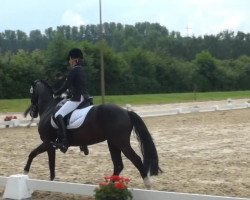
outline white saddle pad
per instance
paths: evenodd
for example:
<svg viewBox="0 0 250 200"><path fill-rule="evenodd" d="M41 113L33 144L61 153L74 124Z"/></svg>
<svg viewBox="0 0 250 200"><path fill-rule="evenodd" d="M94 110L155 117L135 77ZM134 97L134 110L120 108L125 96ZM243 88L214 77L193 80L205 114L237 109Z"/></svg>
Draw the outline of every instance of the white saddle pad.
<svg viewBox="0 0 250 200"><path fill-rule="evenodd" d="M94 106L92 105L85 108L79 109L77 109L75 110L70 117L69 124L67 125L67 129L75 129L80 127L83 123L86 117L86 116L91 108ZM51 118L51 124L54 128L58 128L58 127L54 121L52 116Z"/></svg>

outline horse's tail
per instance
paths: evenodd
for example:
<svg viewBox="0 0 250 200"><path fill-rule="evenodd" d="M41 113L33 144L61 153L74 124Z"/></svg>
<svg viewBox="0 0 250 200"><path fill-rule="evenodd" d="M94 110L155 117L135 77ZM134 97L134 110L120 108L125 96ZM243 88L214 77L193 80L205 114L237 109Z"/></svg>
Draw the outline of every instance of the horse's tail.
<svg viewBox="0 0 250 200"><path fill-rule="evenodd" d="M150 172L150 175L158 175L159 172L162 172L160 168L159 167L159 163L157 151L155 145L151 136L145 124L139 115L132 111L128 111L131 121L134 127L135 132L138 140L140 142L140 146L143 157L143 164L145 169L147 173Z"/></svg>

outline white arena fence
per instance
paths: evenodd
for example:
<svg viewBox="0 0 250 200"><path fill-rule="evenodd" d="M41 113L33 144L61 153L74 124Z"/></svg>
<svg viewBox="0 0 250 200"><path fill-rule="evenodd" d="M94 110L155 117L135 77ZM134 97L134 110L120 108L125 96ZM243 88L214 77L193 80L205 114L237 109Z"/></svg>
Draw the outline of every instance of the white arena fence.
<svg viewBox="0 0 250 200"><path fill-rule="evenodd" d="M27 175L17 174L18 175L13 175L9 177L4 177L0 176L0 187L6 188L3 195L3 199L15 200L30 199L32 198L32 193L35 191L39 191L56 192L81 195L88 196L93 196L96 185L91 185L65 182L51 181L40 180L30 179ZM133 200L250 200L246 198L228 197L219 196L203 195L196 194L180 193L160 191L149 190L135 189L129 188L133 196Z"/></svg>
<svg viewBox="0 0 250 200"><path fill-rule="evenodd" d="M246 102L245 103L235 104L228 100L228 103L220 106L215 104L216 105L210 106L202 106L184 107L180 107L172 109L165 110L149 111L139 111L141 112L134 111L142 117L151 117L158 116L175 115L180 114L197 113L202 112L223 111L228 110L241 109L250 108L250 103ZM24 127L29 125L31 126L35 126L39 123L39 119L34 119L32 123L33 124L30 124L30 120L25 120L13 119L10 121L0 121L0 128L5 128L22 126ZM128 110L133 110L133 107L128 104L124 107Z"/></svg>
<svg viewBox="0 0 250 200"><path fill-rule="evenodd" d="M180 107L168 110L156 111L139 112L138 114L143 117L149 117L160 116L171 115L184 114L195 113L204 112L223 111L228 110L243 109L250 108L250 103L246 102L244 103L238 104L228 103L224 105L215 105L217 104L210 106L200 106L184 107Z"/></svg>

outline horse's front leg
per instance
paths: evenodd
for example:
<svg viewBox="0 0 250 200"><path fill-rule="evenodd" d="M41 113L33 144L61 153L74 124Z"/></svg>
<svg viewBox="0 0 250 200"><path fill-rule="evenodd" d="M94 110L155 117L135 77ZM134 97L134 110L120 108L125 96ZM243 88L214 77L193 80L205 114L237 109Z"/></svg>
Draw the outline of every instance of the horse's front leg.
<svg viewBox="0 0 250 200"><path fill-rule="evenodd" d="M24 168L24 174L28 174L30 169L31 164L34 158L38 155L42 153L43 153L48 150L48 146L44 143L41 144L36 148L32 151L31 152L29 155L28 160L25 167Z"/></svg>
<svg viewBox="0 0 250 200"><path fill-rule="evenodd" d="M56 156L55 152L55 148L54 148L51 146L49 146L47 151L49 164L50 174L50 180L54 180L55 176L55 154Z"/></svg>

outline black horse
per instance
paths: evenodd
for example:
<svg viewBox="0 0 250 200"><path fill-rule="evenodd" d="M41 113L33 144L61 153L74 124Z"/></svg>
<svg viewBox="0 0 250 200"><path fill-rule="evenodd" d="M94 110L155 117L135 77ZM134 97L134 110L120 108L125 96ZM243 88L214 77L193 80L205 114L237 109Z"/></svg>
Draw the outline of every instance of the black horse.
<svg viewBox="0 0 250 200"><path fill-rule="evenodd" d="M113 175L119 175L124 168L121 155L121 152L131 161L138 170L145 184L146 188L150 188L151 184L148 175L157 175L161 171L158 164L158 158L157 151L152 138L146 126L143 121L135 112L124 109L116 105L110 104L105 104L101 105L93 106L88 113L83 124L79 128L68 130L68 137L70 146L92 145L107 140L108 145L113 163ZM50 179L54 181L55 175L55 149L51 144L51 142L55 142L57 138L57 131L51 124L51 116L53 115L54 109L60 100L56 99L53 99L53 91L46 81L42 80L35 80L31 87L31 105L29 111L32 118L37 117L39 113L40 119L38 129L42 143L30 153L24 171L26 174L29 172L32 161L36 156L47 151L49 163L50 175ZM132 148L130 142L130 136L133 129L134 128L137 138L140 143L141 150L143 157L143 163L141 159Z"/></svg>

